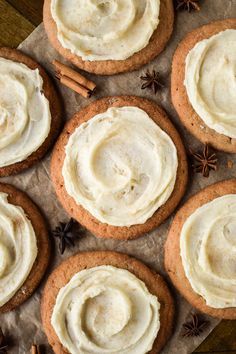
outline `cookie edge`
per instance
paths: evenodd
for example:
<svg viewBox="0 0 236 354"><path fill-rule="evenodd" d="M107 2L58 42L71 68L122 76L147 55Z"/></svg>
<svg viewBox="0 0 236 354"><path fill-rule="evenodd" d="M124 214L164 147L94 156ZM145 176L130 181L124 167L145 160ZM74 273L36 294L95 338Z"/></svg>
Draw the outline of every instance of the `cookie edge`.
<svg viewBox="0 0 236 354"><path fill-rule="evenodd" d="M227 179L208 186L192 196L187 201L179 210L176 214L170 227L164 249L164 263L165 269L175 287L188 302L194 307L200 311L214 317L231 320L236 319L236 308L231 308L219 309L213 308L207 305L203 297L194 292L188 279L185 274L180 253L180 236L183 225L186 220L196 209L218 197L231 193L236 194L236 179Z"/></svg>
<svg viewBox="0 0 236 354"><path fill-rule="evenodd" d="M38 250L38 254L30 273L25 281L21 287L13 296L9 301L0 308L0 314L11 311L22 304L31 297L39 285L45 273L48 266L50 257L51 249L51 244L49 238L49 229L46 221L39 209L36 205L26 193L18 189L10 184L0 183L0 192L7 193L8 195L8 200L12 205L20 206L28 217L31 222L34 229L37 240Z"/></svg>
<svg viewBox="0 0 236 354"><path fill-rule="evenodd" d="M54 147L51 160L51 178L58 198L66 211L82 225L98 237L105 238L124 239L122 240L134 239L156 228L166 220L175 209L184 195L187 187L188 179L188 164L185 149L181 137L165 112L157 105L152 101L135 96L114 96L112 97L106 97L93 102L75 114L65 126ZM65 156L65 147L68 141L69 137L77 127L77 126L90 119L95 115L104 112L110 107L128 106L137 106L147 112L156 124L170 136L176 147L178 158L178 167L176 180L174 189L168 200L143 224L139 224L128 227L121 227L109 225L101 222L94 217L85 209L81 205L77 205L73 198L69 196L65 188L62 173L62 168ZM159 118L152 117L154 113ZM149 113L154 110L153 114Z"/></svg>
<svg viewBox="0 0 236 354"><path fill-rule="evenodd" d="M64 354L68 353L60 342L51 324L51 318L57 295L61 287L65 286L74 274L84 269L86 269L101 265L112 265L118 268L126 269L135 275L145 283L150 293L158 297L158 299L161 305L160 316L161 327L153 345L153 347L149 354L157 354L164 346L168 340L173 330L174 308L174 301L167 285L162 276L161 276L148 267L142 262L125 254L111 251L95 251L91 252L86 252L78 253L64 261L52 272L48 279L44 289L41 304L41 315L43 326L49 342L56 354L57 353ZM69 269L75 267L76 264L76 269L72 271ZM59 278L59 284L55 285ZM56 290L53 288L56 286ZM82 264L77 265L82 262Z"/></svg>
<svg viewBox="0 0 236 354"><path fill-rule="evenodd" d="M113 60L101 61L84 61L79 57L75 55L68 49L63 48L57 37L57 29L56 24L52 17L50 10L51 0L45 0L43 10L43 20L45 29L50 42L53 47L65 58L81 69L94 74L103 75L111 75L135 70L151 61L164 50L172 34L174 25L174 8L172 0L161 0L160 17L160 22L157 28L153 34L147 46L127 59L118 61ZM168 19L167 23L161 21L167 18Z"/></svg>
<svg viewBox="0 0 236 354"><path fill-rule="evenodd" d="M49 133L47 137L39 148L24 160L4 167L0 167L0 177L4 177L17 174L20 172L25 170L34 165L45 156L48 151L53 145L61 129L62 125L62 113L63 109L62 104L59 97L59 94L55 88L50 78L43 67L33 59L19 50L6 47L0 47L0 57L24 64L29 68L33 70L38 69L41 76L43 80L43 88L45 96L48 99L50 108L51 116L51 125Z"/></svg>
<svg viewBox="0 0 236 354"><path fill-rule="evenodd" d="M236 153L236 139L231 138L219 133L208 127L205 123L195 111L190 103L184 83L185 75L185 61L189 52L198 42L208 38L226 29L236 29L236 18L231 18L225 20L215 21L197 28L186 35L183 40L179 43L174 55L172 63L171 82L171 96L172 102L182 124L186 127L188 131L204 144L208 144L218 150L230 153Z"/></svg>

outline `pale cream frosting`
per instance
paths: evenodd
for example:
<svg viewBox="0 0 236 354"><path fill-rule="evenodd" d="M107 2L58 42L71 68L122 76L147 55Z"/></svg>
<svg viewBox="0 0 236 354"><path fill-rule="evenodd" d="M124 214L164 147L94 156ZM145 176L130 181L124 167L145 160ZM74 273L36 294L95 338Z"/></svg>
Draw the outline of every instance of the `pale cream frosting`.
<svg viewBox="0 0 236 354"><path fill-rule="evenodd" d="M159 23L160 0L68 0L51 0L51 13L57 27L57 36L60 43L64 48L68 49L73 53L79 56L84 60L94 61L101 60L124 60L147 46L152 35Z"/></svg>
<svg viewBox="0 0 236 354"><path fill-rule="evenodd" d="M133 106L131 107L116 107L110 108L105 112L95 116L87 122L80 125L71 135L65 149L66 154L62 171L66 189L69 195L73 197L77 204L82 206L101 222L116 226L127 226L145 223L155 212L161 206L168 200L174 188L178 165L177 150L172 140L148 115L145 111Z"/></svg>
<svg viewBox="0 0 236 354"><path fill-rule="evenodd" d="M0 58L0 167L7 166L24 160L41 146L49 134L51 122L51 115L48 101L42 92L43 88L43 80L39 73L39 69L32 70L22 63L15 62L4 58Z"/></svg>
<svg viewBox="0 0 236 354"><path fill-rule="evenodd" d="M22 208L9 203L7 194L0 192L0 307L9 301L26 280L31 270L37 255L37 243L35 233L31 223Z"/></svg>
<svg viewBox="0 0 236 354"><path fill-rule="evenodd" d="M236 194L231 194L217 198L197 209L188 218L185 222L182 229L180 239L180 247L182 260L185 273L194 291L200 295L205 299L207 305L214 308L223 308L236 307L236 236Z"/></svg>
<svg viewBox="0 0 236 354"><path fill-rule="evenodd" d="M159 311L160 307L157 297L151 294L143 282L127 270L116 268L112 266L100 266L84 270L74 275L68 283L58 293L51 320L52 325L60 341L63 345L71 354L75 354L79 353L84 354L112 354L145 354L151 350L160 327Z"/></svg>
<svg viewBox="0 0 236 354"><path fill-rule="evenodd" d="M207 39L198 42L189 53L186 59L185 78L185 84L189 100L192 106L196 112L208 127L219 133L232 138L236 138L236 30L232 29L228 29L217 34Z"/></svg>

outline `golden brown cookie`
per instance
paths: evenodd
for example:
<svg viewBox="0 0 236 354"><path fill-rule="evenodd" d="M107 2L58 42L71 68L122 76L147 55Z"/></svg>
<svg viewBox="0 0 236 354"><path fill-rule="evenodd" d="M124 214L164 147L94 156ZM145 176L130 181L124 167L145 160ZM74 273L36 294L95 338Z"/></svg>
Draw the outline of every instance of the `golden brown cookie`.
<svg viewBox="0 0 236 354"><path fill-rule="evenodd" d="M29 57L18 50L4 47L0 48L0 57L24 64L28 67L33 70L38 69L40 74L43 79L43 88L45 96L49 101L51 114L52 118L51 125L51 129L48 136L38 150L34 152L26 159L20 162L15 163L4 167L0 167L0 177L8 176L19 173L19 172L28 168L40 160L44 156L55 140L59 132L61 125L61 115L62 107L57 93L49 77L43 68L35 61Z"/></svg>
<svg viewBox="0 0 236 354"><path fill-rule="evenodd" d="M7 303L0 308L0 313L8 312L20 305L28 299L33 293L39 284L45 272L49 262L50 252L50 244L48 234L48 228L46 223L38 208L25 193L8 184L4 184L0 183L0 192L8 194L8 201L12 204L21 207L27 215L33 226L37 240L38 253L35 262L29 275L27 279L20 289L16 293Z"/></svg>
<svg viewBox="0 0 236 354"><path fill-rule="evenodd" d="M96 252L85 252L79 253L63 262L59 267L54 270L48 279L44 290L41 305L41 313L43 325L50 344L56 354L67 354L68 352L64 349L57 336L51 324L51 318L57 295L60 289L66 285L72 277L73 275L82 270L103 265L110 265L119 268L128 270L145 283L150 293L156 296L161 305L160 312L160 330L154 343L153 348L149 353L152 354L158 354L171 335L174 315L174 305L172 297L165 282L161 276L157 274L139 261L127 255L115 252L105 251L98 251Z"/></svg>
<svg viewBox="0 0 236 354"><path fill-rule="evenodd" d="M201 311L212 316L224 319L236 319L236 308L232 308L218 309L207 306L205 301L201 296L194 292L185 274L180 253L180 236L182 228L186 220L196 209L218 197L228 194L236 194L236 179L232 179L216 183L202 190L189 199L177 213L170 228L167 240L165 246L165 267L174 285L186 299L192 305Z"/></svg>
<svg viewBox="0 0 236 354"><path fill-rule="evenodd" d="M83 61L82 58L75 55L69 50L62 47L57 37L57 27L55 22L52 17L50 8L51 4L51 0L45 0L44 3L43 15L44 19L44 25L49 39L54 48L66 59L72 62L73 64L86 71L101 75L108 75L135 70L154 59L165 47L173 31L174 16L173 1L171 0L161 0L160 13L160 22L157 28L153 34L148 45L140 51L129 58L125 60L90 61Z"/></svg>
<svg viewBox="0 0 236 354"><path fill-rule="evenodd" d="M186 155L184 147L180 137L177 131L168 118L166 114L159 106L148 100L133 96L119 96L117 97L109 97L98 100L94 102L77 113L73 117L66 125L54 148L51 163L51 177L58 197L63 206L70 215L98 237L106 238L127 239L133 239L159 226L175 209L185 192L188 178L188 169ZM131 227L118 227L105 224L100 222L81 206L76 204L73 198L69 196L65 188L64 181L62 174L62 169L65 157L65 147L70 136L79 125L88 120L97 114L104 112L110 107L121 107L123 106L135 106L144 110L158 125L163 130L170 136L176 147L178 156L178 168L175 186L172 194L165 204L160 207L144 224L129 226Z"/></svg>
<svg viewBox="0 0 236 354"><path fill-rule="evenodd" d="M213 22L196 29L187 35L178 46L173 58L171 80L171 95L173 104L179 116L181 121L190 132L198 139L202 142L210 144L215 148L226 152L235 153L236 151L236 139L234 139L218 133L214 130L209 128L194 110L188 98L186 89L184 85L185 73L185 61L189 52L198 42L208 38L226 29L236 29L236 19L229 19Z"/></svg>

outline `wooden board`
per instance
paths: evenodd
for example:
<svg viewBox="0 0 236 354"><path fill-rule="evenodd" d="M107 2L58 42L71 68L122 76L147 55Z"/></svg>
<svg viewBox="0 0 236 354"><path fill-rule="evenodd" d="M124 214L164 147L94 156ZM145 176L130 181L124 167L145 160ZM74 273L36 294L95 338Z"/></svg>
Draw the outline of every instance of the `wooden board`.
<svg viewBox="0 0 236 354"><path fill-rule="evenodd" d="M34 30L35 26L26 18L17 11L8 3L4 0L0 0L0 46L8 46L15 47L22 41Z"/></svg>
<svg viewBox="0 0 236 354"><path fill-rule="evenodd" d="M236 321L223 320L217 327L216 327L208 337L199 347L199 348L194 352L199 354L202 353L206 352L218 354L219 351L222 354L227 353L236 354Z"/></svg>
<svg viewBox="0 0 236 354"><path fill-rule="evenodd" d="M34 29L42 20L42 14L43 0L0 0L0 46L4 46L17 47ZM207 353L216 354L236 354L236 321L222 321L219 326L215 328L209 336L199 347L194 353L203 354ZM189 340L193 340L190 337Z"/></svg>
<svg viewBox="0 0 236 354"><path fill-rule="evenodd" d="M7 0L6 2L13 6L21 15L22 15L35 26L38 26L42 21L42 17L43 1L41 0L20 0L22 1L16 0Z"/></svg>

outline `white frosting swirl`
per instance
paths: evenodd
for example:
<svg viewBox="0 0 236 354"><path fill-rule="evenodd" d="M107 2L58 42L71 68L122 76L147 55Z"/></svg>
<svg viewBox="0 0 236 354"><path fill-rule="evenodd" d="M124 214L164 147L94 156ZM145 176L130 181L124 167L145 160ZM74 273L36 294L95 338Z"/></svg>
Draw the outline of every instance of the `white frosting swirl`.
<svg viewBox="0 0 236 354"><path fill-rule="evenodd" d="M122 60L126 59L147 46L152 35L159 24L160 0L51 0L51 13L57 27L57 32L58 39L62 46L83 59L92 61L101 60Z"/></svg>
<svg viewBox="0 0 236 354"><path fill-rule="evenodd" d="M150 294L144 283L127 270L116 268L112 266L100 266L84 270L74 275L67 285L59 290L51 320L52 325L60 341L63 345L71 354L75 354L79 353L84 354L106 354L145 354L151 349L160 327L159 314L160 305L156 297Z"/></svg>
<svg viewBox="0 0 236 354"><path fill-rule="evenodd" d="M87 122L80 125L70 137L65 149L66 153L62 171L66 189L69 195L73 197L77 204L81 205L101 222L117 226L127 226L145 223L155 212L159 207L165 203L170 196L174 188L178 164L176 147L170 137L156 125L146 112L136 107L113 107L102 113L95 116Z"/></svg>
<svg viewBox="0 0 236 354"><path fill-rule="evenodd" d="M189 100L196 112L209 128L213 129L217 132L232 138L236 138L236 30L232 29L228 29L217 34L207 39L198 42L189 53L186 59L185 78L185 84Z"/></svg>
<svg viewBox="0 0 236 354"><path fill-rule="evenodd" d="M26 280L31 270L37 255L37 243L35 233L30 221L29 220L21 207L8 203L8 195L4 193L0 192L0 307L9 301Z"/></svg>
<svg viewBox="0 0 236 354"><path fill-rule="evenodd" d="M50 130L51 120L51 116L49 106L49 102L42 92L43 86L43 82L38 69L32 70L22 63L15 62L4 58L0 58L0 167L2 167L25 160L30 155L40 147L47 137Z"/></svg>
<svg viewBox="0 0 236 354"><path fill-rule="evenodd" d="M194 291L203 297L208 305L214 308L221 308L236 307L236 239L235 235L236 231L236 195L232 194L217 198L197 209L184 223L181 233L180 242L181 256L185 273Z"/></svg>

